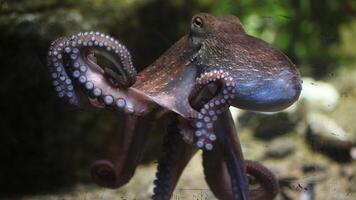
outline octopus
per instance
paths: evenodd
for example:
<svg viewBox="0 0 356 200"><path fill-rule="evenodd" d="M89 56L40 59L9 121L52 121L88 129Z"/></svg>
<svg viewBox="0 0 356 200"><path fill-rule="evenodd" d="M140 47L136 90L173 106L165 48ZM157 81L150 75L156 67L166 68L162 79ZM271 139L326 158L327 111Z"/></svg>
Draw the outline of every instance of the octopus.
<svg viewBox="0 0 356 200"><path fill-rule="evenodd" d="M125 117L120 149L117 159L111 160L99 160L93 163L90 170L93 181L100 186L111 188L118 188L126 184L133 176L142 156L143 147L148 137L147 132L141 123L149 118L149 114L163 110L167 113L173 113L175 117L167 129L163 144L164 154L158 164L152 199L157 200L170 199L180 176L194 154L202 149L204 175L208 185L215 196L219 199L249 200L272 200L279 192L278 180L272 172L260 163L244 159L233 119L229 110L230 106L252 111L277 111L287 108L297 100L301 91L301 76L297 69L287 56L266 42L247 34L238 18L234 16L213 16L203 12L192 17L189 33L180 39L149 66L137 73L133 65L130 53L123 44L114 38L99 32L81 32L68 37L62 37L52 42L48 54L48 61L54 87L58 97L74 105L106 109L124 113ZM111 65L98 63L99 57Z"/></svg>

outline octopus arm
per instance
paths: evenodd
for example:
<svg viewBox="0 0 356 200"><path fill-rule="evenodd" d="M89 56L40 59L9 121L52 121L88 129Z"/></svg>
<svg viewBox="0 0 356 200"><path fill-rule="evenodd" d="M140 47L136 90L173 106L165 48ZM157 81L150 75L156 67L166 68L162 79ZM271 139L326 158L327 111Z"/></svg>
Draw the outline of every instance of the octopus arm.
<svg viewBox="0 0 356 200"><path fill-rule="evenodd" d="M243 160L240 144L233 123L231 116L227 111L222 116L226 121L218 120L215 128L218 139L218 144L210 151L204 151L203 156L203 162L205 178L209 186L216 197L223 200L238 199L245 199L236 195L239 193L238 188L241 190L246 186L240 184L244 184L246 179L239 180L238 174L246 173L248 179L247 179L250 185L257 185L257 188L250 187L248 190L248 198L252 200L272 200L278 194L279 190L278 181L272 172L262 165L255 161ZM221 137L224 137L231 142L229 143L222 141ZM246 167L242 171L241 167Z"/></svg>
<svg viewBox="0 0 356 200"><path fill-rule="evenodd" d="M217 142L219 147L215 148L210 151L205 151L203 159L204 170L206 179L213 192L215 192L219 199L228 199L247 200L249 199L248 188L248 184L245 166L240 144L231 114L229 109L220 115L214 128L217 135ZM229 182L227 177L231 177Z"/></svg>
<svg viewBox="0 0 356 200"><path fill-rule="evenodd" d="M91 106L102 108L103 107L109 108L131 114L140 115L146 114L154 108L156 104L150 102L129 88L136 82L137 74L132 63L130 54L124 45L112 37L98 32L85 32L73 35L70 37L63 37L54 41L50 47L48 55L48 62L53 80L53 84L59 97L67 99L72 104L81 106L86 98ZM114 65L114 69L98 65L94 55L100 55ZM80 98L82 96L86 97Z"/></svg>
<svg viewBox="0 0 356 200"><path fill-rule="evenodd" d="M159 161L158 166L158 170L156 174L156 179L154 182L155 185L154 192L152 199L157 200L167 200L171 199L172 194L177 183L184 169L193 156L197 151L197 149L191 145L188 144L181 139L180 131L177 125L178 125L175 120L168 128L164 141L164 145L163 147L165 152L163 156ZM180 128L183 128L182 124L184 120L182 120Z"/></svg>
<svg viewBox="0 0 356 200"><path fill-rule="evenodd" d="M145 144L147 132L147 124L149 116L140 118L131 115L127 115L124 124L122 131L123 133L120 142L119 154L117 159L113 161L105 160L100 160L95 162L91 167L91 175L94 181L99 185L104 187L113 188L118 188L127 183L131 179L134 174L135 170L141 159L144 149L143 147Z"/></svg>

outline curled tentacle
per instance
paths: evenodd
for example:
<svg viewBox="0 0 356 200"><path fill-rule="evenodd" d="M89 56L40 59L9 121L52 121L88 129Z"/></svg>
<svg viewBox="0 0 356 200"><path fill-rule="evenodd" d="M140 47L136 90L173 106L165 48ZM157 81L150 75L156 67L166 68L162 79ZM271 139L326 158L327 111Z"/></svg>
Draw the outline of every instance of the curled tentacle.
<svg viewBox="0 0 356 200"><path fill-rule="evenodd" d="M144 105L138 103L139 99L130 96L130 92L126 89L134 84L136 80L136 72L132 63L130 54L125 46L110 36L97 32L87 32L74 35L69 38L63 37L53 42L49 51L49 60L50 70L54 79L53 84L60 98L66 96L72 104L78 104L78 95L74 92L75 86L72 82L80 86L81 89L88 94L88 98L91 104L97 106L101 107L105 106L124 111L128 113L134 113L135 107L140 107L140 111L145 110ZM101 55L111 62L120 73L118 74L113 70L109 68L103 68L98 65L93 57L93 53Z"/></svg>
<svg viewBox="0 0 356 200"><path fill-rule="evenodd" d="M91 67L96 68L95 64L91 62L88 59L85 54L87 50L93 51L103 56L107 59L111 61L118 70L122 76L115 74L111 69L104 69L106 75L110 77L116 81L119 86L125 88L129 87L135 83L137 74L134 68L131 60L131 56L126 47L119 42L113 38L109 36L99 32L85 32L83 33L79 33L71 37L71 43L65 49L66 53L70 54L70 58L72 59L73 67L75 63L79 63L80 66L79 69L80 72L85 72L85 69L83 70L80 69L81 66Z"/></svg>
<svg viewBox="0 0 356 200"><path fill-rule="evenodd" d="M279 186L278 181L274 174L269 170L258 162L254 161L245 160L246 171L248 179L249 185L249 195L251 200L273 200L279 192ZM233 199L233 194L231 190L231 184L229 180L229 175L226 166L225 162L221 159L219 159L219 156L213 158L209 158L211 154L208 155L204 154L204 173L206 174L206 178L215 196L219 199L224 200L228 200ZM218 148L214 148L213 152Z"/></svg>
<svg viewBox="0 0 356 200"><path fill-rule="evenodd" d="M107 160L99 160L94 163L91 167L91 176L95 183L101 186L111 188L116 188L120 186L119 182L121 182L117 179L123 178L118 174L117 170L118 171L113 163Z"/></svg>
<svg viewBox="0 0 356 200"><path fill-rule="evenodd" d="M70 103L74 105L78 105L78 97L76 93L74 91L74 87L72 81L67 72L65 68L66 63L64 61L64 48L68 45L69 41L70 40L66 37L62 37L52 42L52 43L49 49L48 54L48 63L52 79L53 79L52 83L55 88L58 97L66 99Z"/></svg>
<svg viewBox="0 0 356 200"><path fill-rule="evenodd" d="M249 181L249 185L257 185L257 187L253 189L249 189L250 197L253 200L273 200L279 192L279 185L278 180L274 174L271 171L261 164L255 161L247 160L245 160L246 171L248 176Z"/></svg>
<svg viewBox="0 0 356 200"><path fill-rule="evenodd" d="M124 126L122 128L122 138L120 138L120 146L118 159L112 162L107 160L101 160L94 162L91 168L91 175L93 180L99 185L105 187L112 188L116 188L120 187L129 181L133 175L138 164L144 151L143 147L146 141L147 126L147 122L146 118L140 118L138 122L137 116L129 115L126 118Z"/></svg>
<svg viewBox="0 0 356 200"><path fill-rule="evenodd" d="M195 144L198 148L202 148L210 151L213 147L212 143L216 140L216 136L213 130L213 123L217 120L219 115L228 109L229 105L231 104L231 100L235 97L234 92L235 92L234 88L235 84L229 74L229 73L222 70L215 70L203 73L197 80L198 90L204 86L210 83L217 82L222 86L218 94L207 102L199 111L197 118L194 121L194 127L196 128L195 135Z"/></svg>
<svg viewBox="0 0 356 200"><path fill-rule="evenodd" d="M71 36L70 44L65 49L66 53L70 55L72 70L72 75L84 88L92 97L97 99L108 107L112 107L129 112L133 112L133 105L128 105L128 98L124 92L119 93L114 91L114 88L118 85L125 88L130 86L136 81L136 72L132 65L130 54L123 45L111 37L98 32L86 32ZM121 76L117 75L113 72L105 68L104 70L98 66L95 62L91 61L86 55L89 50L102 55L113 63L116 68L120 70ZM102 77L111 77L107 79Z"/></svg>
<svg viewBox="0 0 356 200"><path fill-rule="evenodd" d="M172 194L180 176L182 172L192 157L197 151L197 149L190 145L186 143L181 139L178 128L176 122L173 122L168 128L167 132L164 139L164 151L166 151L163 157L159 161L157 169L155 184L154 193L151 199L158 200L167 200L171 199Z"/></svg>
<svg viewBox="0 0 356 200"><path fill-rule="evenodd" d="M129 114L142 115L148 112L155 106L141 98L138 98L137 94L128 88L136 82L136 72L132 64L130 55L126 48L116 40L111 37L98 32L86 32L74 35L69 38L63 37L56 40L51 44L48 55L48 61L53 80L54 85L59 97L65 97L72 104L79 105L79 93L75 92L79 89L87 94L88 99L92 105L99 107L108 107L124 111ZM94 163L91 168L91 173L92 177L96 183L102 186L112 188L116 188L128 182L133 175L143 151L142 147L145 141L145 133L141 133L143 125L136 125L137 117L133 115L127 115L121 140L120 151L118 160L113 162L105 160L101 160ZM107 68L102 68L97 64L93 52L101 55L113 63L120 73L119 74Z"/></svg>

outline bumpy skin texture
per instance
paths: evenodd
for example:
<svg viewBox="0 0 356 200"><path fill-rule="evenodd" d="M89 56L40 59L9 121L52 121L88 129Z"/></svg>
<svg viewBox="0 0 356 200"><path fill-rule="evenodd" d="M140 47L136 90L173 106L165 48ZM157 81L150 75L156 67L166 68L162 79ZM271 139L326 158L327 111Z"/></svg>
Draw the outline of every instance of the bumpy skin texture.
<svg viewBox="0 0 356 200"><path fill-rule="evenodd" d="M191 158L200 148L204 151L203 162L206 179L214 194L220 199L273 199L278 192L278 181L268 169L255 162L244 160L234 124L228 109L230 105L243 109L259 111L274 111L284 109L297 100L301 90L301 78L293 63L282 53L263 41L246 34L239 20L233 16L225 16L215 17L204 13L193 16L190 26L190 33L184 36L153 63L138 74L133 67L130 54L124 45L115 39L99 32L87 32L57 39L51 45L48 58L53 84L58 96L75 105L109 109L126 113L119 156L116 161L101 160L94 163L91 169L93 180L101 186L112 188L119 188L131 179L142 154L147 131L143 130L141 123L145 123L152 113L158 109L162 108L175 113L178 119L167 132L164 148L165 153L159 162L153 199L170 199L180 175ZM115 67L106 67L97 62L96 54L104 58ZM260 190L253 190L248 186L251 182L259 184Z"/></svg>

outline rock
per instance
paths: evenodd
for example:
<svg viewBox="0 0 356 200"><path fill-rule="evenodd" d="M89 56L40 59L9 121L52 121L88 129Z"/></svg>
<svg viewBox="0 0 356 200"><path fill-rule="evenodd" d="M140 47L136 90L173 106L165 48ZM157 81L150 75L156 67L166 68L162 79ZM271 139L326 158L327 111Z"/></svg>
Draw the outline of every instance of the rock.
<svg viewBox="0 0 356 200"><path fill-rule="evenodd" d="M323 153L328 155L336 160L341 161L349 161L351 158L350 153L352 148L356 146L356 141L352 134L347 133L344 129L337 124L333 119L323 114L316 112L312 112L307 115L308 130L307 131L306 138L312 149L317 150Z"/></svg>
<svg viewBox="0 0 356 200"><path fill-rule="evenodd" d="M262 113L255 113L250 116L249 122L247 122L250 126L254 128L254 136L260 139L269 140L273 139L279 136L281 136L292 131L296 125L298 121L289 114L285 112L281 112L277 113L270 114Z"/></svg>
<svg viewBox="0 0 356 200"><path fill-rule="evenodd" d="M350 153L351 158L354 160L356 160L356 147L352 147L354 148L351 148Z"/></svg>
<svg viewBox="0 0 356 200"><path fill-rule="evenodd" d="M327 168L327 166L323 163L319 162L321 163L314 163L306 162L308 163L303 163L302 168L303 173L306 174L321 172L324 172Z"/></svg>
<svg viewBox="0 0 356 200"><path fill-rule="evenodd" d="M344 166L346 167L341 168L339 172L340 175L347 178L349 180L354 179L352 178L356 178L356 169L352 167Z"/></svg>
<svg viewBox="0 0 356 200"><path fill-rule="evenodd" d="M347 188L349 192L354 193L356 192L356 186L355 188L356 180L356 168L353 166L344 166L344 167L340 169L339 174L347 180L349 184L348 183L348 188Z"/></svg>
<svg viewBox="0 0 356 200"><path fill-rule="evenodd" d="M305 188L301 188L300 200L313 200L317 199L315 198L316 194L315 196L315 191L314 186L315 188L315 183L313 182L309 182Z"/></svg>
<svg viewBox="0 0 356 200"><path fill-rule="evenodd" d="M276 139L268 145L268 147L265 152L265 157L274 158L280 159L285 157L289 155L295 151L295 147L294 142L288 139Z"/></svg>
<svg viewBox="0 0 356 200"><path fill-rule="evenodd" d="M309 109L326 111L330 111L334 110L339 103L340 96L338 92L334 86L328 83L320 81L317 81L311 78L303 78L302 90L299 101L300 102L299 104L305 103L308 108Z"/></svg>

